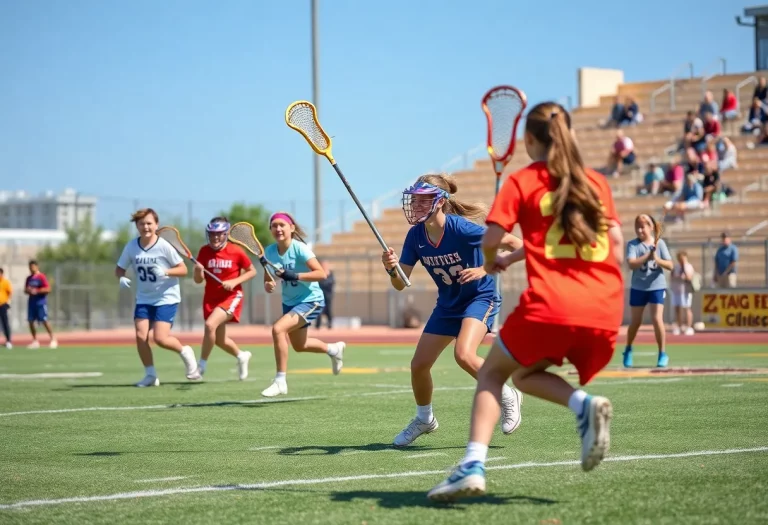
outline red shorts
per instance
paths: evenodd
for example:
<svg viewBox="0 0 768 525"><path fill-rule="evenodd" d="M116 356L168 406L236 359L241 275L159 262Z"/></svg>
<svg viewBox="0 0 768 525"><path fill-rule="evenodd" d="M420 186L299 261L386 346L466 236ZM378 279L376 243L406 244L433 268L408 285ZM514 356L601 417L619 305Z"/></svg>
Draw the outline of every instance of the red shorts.
<svg viewBox="0 0 768 525"><path fill-rule="evenodd" d="M522 366L528 367L545 360L561 367L565 358L575 367L579 374L579 384L585 385L610 362L613 356L618 332L600 329L562 325L515 319L511 315L503 325L499 333L499 340L507 352Z"/></svg>
<svg viewBox="0 0 768 525"><path fill-rule="evenodd" d="M217 297L210 299L204 297L203 306L203 313L205 321L209 317L215 308L221 308L228 314L232 314L232 319L228 322L239 323L243 300L243 293L239 291L230 295L222 297Z"/></svg>

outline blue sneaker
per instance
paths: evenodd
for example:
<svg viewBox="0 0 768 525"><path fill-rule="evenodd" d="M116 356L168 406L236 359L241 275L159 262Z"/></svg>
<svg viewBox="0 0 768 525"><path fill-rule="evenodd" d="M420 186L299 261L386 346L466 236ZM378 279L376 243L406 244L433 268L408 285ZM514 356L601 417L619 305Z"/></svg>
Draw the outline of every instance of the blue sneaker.
<svg viewBox="0 0 768 525"><path fill-rule="evenodd" d="M623 366L626 368L632 367L633 365L632 348L631 346L626 346L624 351L623 354Z"/></svg>
<svg viewBox="0 0 768 525"><path fill-rule="evenodd" d="M600 396L592 396L588 395L584 402L581 416L577 417L577 429L582 440L581 463L584 471L589 471L599 465L610 446L610 423L612 416L612 405L608 399Z"/></svg>
<svg viewBox="0 0 768 525"><path fill-rule="evenodd" d="M457 466L448 478L436 486L428 493L427 497L434 501L453 501L460 498L469 497L475 497L485 495L486 491L485 469L484 464L479 461L473 461L466 464Z"/></svg>
<svg viewBox="0 0 768 525"><path fill-rule="evenodd" d="M667 353L665 352L660 352L658 356L657 367L664 368L668 366L669 361L669 357Z"/></svg>

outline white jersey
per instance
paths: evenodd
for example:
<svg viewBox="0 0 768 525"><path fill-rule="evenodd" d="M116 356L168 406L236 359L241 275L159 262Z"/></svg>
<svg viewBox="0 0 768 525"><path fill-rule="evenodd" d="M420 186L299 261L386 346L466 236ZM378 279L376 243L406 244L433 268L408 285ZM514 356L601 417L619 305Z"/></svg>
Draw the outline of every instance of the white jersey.
<svg viewBox="0 0 768 525"><path fill-rule="evenodd" d="M168 277L164 275L167 270L176 266L184 260L165 238L158 238L156 243L147 249L142 248L139 242L139 237L127 243L117 263L120 268L127 270L132 266L136 277L134 281L136 289L136 304L143 304L155 306L180 303L181 299L179 279L175 277Z"/></svg>

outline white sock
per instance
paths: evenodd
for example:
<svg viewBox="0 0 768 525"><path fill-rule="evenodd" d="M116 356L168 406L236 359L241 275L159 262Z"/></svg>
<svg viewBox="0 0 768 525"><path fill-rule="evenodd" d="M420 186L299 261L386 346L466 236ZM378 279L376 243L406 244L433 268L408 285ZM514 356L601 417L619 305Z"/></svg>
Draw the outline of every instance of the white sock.
<svg viewBox="0 0 768 525"><path fill-rule="evenodd" d="M427 405L423 406L417 405L417 416L422 422L426 423L430 423L433 418L433 412L431 403Z"/></svg>
<svg viewBox="0 0 768 525"><path fill-rule="evenodd" d="M502 392L502 398L507 398L513 395L511 387L507 384L506 383L503 385Z"/></svg>
<svg viewBox="0 0 768 525"><path fill-rule="evenodd" d="M464 465L470 462L474 461L478 461L484 464L486 460L488 451L488 446L478 442L472 442L472 441L468 443L464 459L461 461L461 465Z"/></svg>
<svg viewBox="0 0 768 525"><path fill-rule="evenodd" d="M206 369L207 364L207 360L201 358L198 362L198 369L202 372L204 372Z"/></svg>
<svg viewBox="0 0 768 525"><path fill-rule="evenodd" d="M277 372L275 377L275 381L278 382L286 382L286 372Z"/></svg>
<svg viewBox="0 0 768 525"><path fill-rule="evenodd" d="M327 348L328 346L327 353L329 356L334 357L338 355L339 351L338 345L335 343L328 343Z"/></svg>
<svg viewBox="0 0 768 525"><path fill-rule="evenodd" d="M582 414L584 401L587 397L587 393L582 390L575 390L569 399L568 404L569 409L575 413L579 418Z"/></svg>
<svg viewBox="0 0 768 525"><path fill-rule="evenodd" d="M145 370L146 375L150 376L157 377L155 367L153 366L147 366L146 365Z"/></svg>

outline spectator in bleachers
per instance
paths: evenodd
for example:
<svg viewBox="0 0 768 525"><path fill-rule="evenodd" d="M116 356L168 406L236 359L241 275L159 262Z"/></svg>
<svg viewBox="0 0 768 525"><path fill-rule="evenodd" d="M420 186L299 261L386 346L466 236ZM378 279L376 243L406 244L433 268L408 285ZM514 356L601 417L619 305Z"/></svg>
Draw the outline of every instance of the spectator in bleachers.
<svg viewBox="0 0 768 525"><path fill-rule="evenodd" d="M669 166L665 174L665 178L660 185L660 190L665 193L670 193L673 195L677 195L682 190L683 182L685 178L685 170L680 160L679 155Z"/></svg>
<svg viewBox="0 0 768 525"><path fill-rule="evenodd" d="M618 177L620 169L624 166L632 166L635 162L636 158L633 141L628 137L625 136L623 130L618 130L616 134L616 139L610 152L607 165L608 171L614 177Z"/></svg>
<svg viewBox="0 0 768 525"><path fill-rule="evenodd" d="M675 312L676 323L673 327L673 334L678 336L681 332L687 335L694 335L693 322L693 317L691 308L693 295L691 285L694 278L695 271L692 265L688 260L688 256L686 250L680 250L677 254L677 262L674 266L671 272L670 281L671 303Z"/></svg>
<svg viewBox="0 0 768 525"><path fill-rule="evenodd" d="M756 98L762 102L766 102L766 99L768 99L768 84L765 77L760 77L757 86L756 86L753 94L753 98Z"/></svg>
<svg viewBox="0 0 768 525"><path fill-rule="evenodd" d="M727 137L721 137L721 138L717 145L718 157L718 170L721 172L738 167L737 158L737 150L734 143Z"/></svg>
<svg viewBox="0 0 768 525"><path fill-rule="evenodd" d="M659 193L661 185L664 180L665 176L663 169L655 163L649 163L644 178L644 185L639 190L640 195L655 195Z"/></svg>
<svg viewBox="0 0 768 525"><path fill-rule="evenodd" d="M699 109L699 117L705 118L706 114L709 113L713 114L716 119L719 114L719 108L718 103L714 101L714 97L711 91L707 91L705 94L704 99L701 103Z"/></svg>
<svg viewBox="0 0 768 525"><path fill-rule="evenodd" d="M715 266L713 280L716 285L721 288L736 288L737 284L736 266L738 259L738 248L732 244L730 236L726 231L721 234L721 245L718 249L714 257Z"/></svg>
<svg viewBox="0 0 768 525"><path fill-rule="evenodd" d="M710 137L714 137L715 138L720 136L722 129L721 125L717 118L716 114L710 112L704 113L704 126L705 140Z"/></svg>
<svg viewBox="0 0 768 525"><path fill-rule="evenodd" d="M684 137L682 149L694 148L698 151L703 149L706 143L705 140L706 133L705 132L703 120L697 116L693 112L689 112L685 122L685 127L686 131Z"/></svg>
<svg viewBox="0 0 768 525"><path fill-rule="evenodd" d="M705 167L703 177L701 181L703 192L702 204L705 206L709 206L712 201L713 195L719 194L721 190L720 175L716 158L713 160L705 163Z"/></svg>
<svg viewBox="0 0 768 525"><path fill-rule="evenodd" d="M764 123L768 120L768 116L763 105L758 97L754 97L747 117L747 121L742 128L742 133L751 133L758 134Z"/></svg>
<svg viewBox="0 0 768 525"><path fill-rule="evenodd" d="M642 122L644 116L640 113L638 105L632 97L627 97L623 106L623 111L619 125L622 126L633 126Z"/></svg>
<svg viewBox="0 0 768 525"><path fill-rule="evenodd" d="M671 213L675 215L675 220L682 220L686 212L693 210L700 209L702 205L703 195L703 186L698 182L696 173L689 173L686 177L686 181L680 193L668 202L664 204L663 213L665 219Z"/></svg>
<svg viewBox="0 0 768 525"><path fill-rule="evenodd" d="M619 96L616 96L611 111L610 117L603 122L602 125L603 128L614 128L618 127L623 119L625 112L624 106L621 102Z"/></svg>
<svg viewBox="0 0 768 525"><path fill-rule="evenodd" d="M733 120L737 119L739 115L738 105L738 101L732 90L724 89L723 92L723 98L721 110L721 114L723 122L727 120Z"/></svg>

